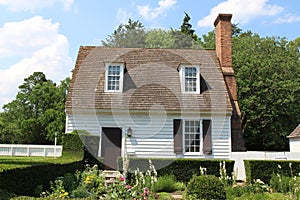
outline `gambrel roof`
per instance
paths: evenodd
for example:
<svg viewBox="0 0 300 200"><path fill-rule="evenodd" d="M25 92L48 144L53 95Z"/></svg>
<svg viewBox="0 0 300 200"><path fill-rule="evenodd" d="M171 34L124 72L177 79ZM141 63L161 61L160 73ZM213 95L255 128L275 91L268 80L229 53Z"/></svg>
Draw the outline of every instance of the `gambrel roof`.
<svg viewBox="0 0 300 200"><path fill-rule="evenodd" d="M293 129L295 130L287 137L290 138L300 138L300 123L296 128L297 129Z"/></svg>
<svg viewBox="0 0 300 200"><path fill-rule="evenodd" d="M225 112L231 114L232 108L224 79L218 59L215 50L172 49L120 48L101 47L91 46L81 46L78 55L66 104L66 111L69 112L73 109L94 109L109 110L113 109L124 110L148 110L151 108L161 109L163 106L166 111L180 111L184 110L210 112ZM183 65L196 65L200 66L200 84L201 92L198 94L186 94L181 91L181 86L179 68ZM124 73L123 92L119 93L110 93L104 91L105 83L105 63L122 63L125 67Z"/></svg>

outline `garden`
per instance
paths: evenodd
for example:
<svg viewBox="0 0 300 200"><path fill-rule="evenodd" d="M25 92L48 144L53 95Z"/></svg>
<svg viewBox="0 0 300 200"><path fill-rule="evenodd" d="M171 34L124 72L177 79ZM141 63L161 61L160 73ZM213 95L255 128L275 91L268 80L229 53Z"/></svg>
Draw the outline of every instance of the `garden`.
<svg viewBox="0 0 300 200"><path fill-rule="evenodd" d="M125 159L118 158L118 175L113 179L107 179L102 159L97 160L86 151L77 151L83 148L80 138L68 134L64 149L63 156L59 158L31 157L0 157L0 200L17 199L31 200L48 199L120 199L150 200L159 199L165 200L182 199L190 200L203 199L227 199L231 200L262 199L273 199L300 200L300 161L283 161L245 160L245 166L247 182L237 182L233 173L234 161L229 160L205 159L164 159L154 158L150 159L133 157Z"/></svg>
<svg viewBox="0 0 300 200"><path fill-rule="evenodd" d="M123 170L115 180L107 180L102 165L86 165L82 171L78 170L73 173L67 173L50 182L48 189L36 187L37 194L33 197L17 195L0 189L1 195L1 199L89 199L120 199L151 200L155 199L170 200L175 199L175 196L188 200L207 199L227 199L232 200L255 199L300 199L300 162L276 161L246 161L247 178L255 178L248 182L235 182L232 170L232 161L227 161L188 159L179 159L172 163L164 169L155 170L155 164L162 160L156 159L152 160L138 159L133 159L132 163L142 164L142 168L149 167L146 171L138 169L133 170L128 165L128 171ZM196 166L199 162L208 167L199 166L195 174ZM186 171L185 168L190 164L191 170ZM180 164L183 170L176 170ZM216 162L218 165L218 173L216 173ZM264 180L257 178L258 175L264 178ZM176 173L183 173L181 177ZM263 168L257 168L258 165Z"/></svg>

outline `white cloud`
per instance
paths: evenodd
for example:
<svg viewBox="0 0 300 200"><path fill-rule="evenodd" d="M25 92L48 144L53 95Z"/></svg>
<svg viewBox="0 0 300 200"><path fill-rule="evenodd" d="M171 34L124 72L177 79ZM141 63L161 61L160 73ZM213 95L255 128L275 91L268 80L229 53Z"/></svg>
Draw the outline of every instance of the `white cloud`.
<svg viewBox="0 0 300 200"><path fill-rule="evenodd" d="M299 15L289 14L284 15L286 16L280 17L279 18L275 20L275 23L281 24L284 23L291 23L300 22L300 17Z"/></svg>
<svg viewBox="0 0 300 200"><path fill-rule="evenodd" d="M138 13L144 18L148 20L152 20L162 15L169 9L173 7L177 2L176 0L160 0L158 3L158 7L154 8L150 8L150 6L149 5L141 6L137 6Z"/></svg>
<svg viewBox="0 0 300 200"><path fill-rule="evenodd" d="M59 24L38 16L26 20L18 22L6 23L0 30L0 59L15 57L22 59L20 59L6 69L0 69L0 108L4 104L14 99L18 90L18 86L22 84L24 79L36 71L40 71L46 74L47 78L57 82L65 78L70 75L72 61L68 54L69 52L69 44L67 38L58 32Z"/></svg>
<svg viewBox="0 0 300 200"><path fill-rule="evenodd" d="M254 18L262 16L273 16L283 11L283 8L275 4L267 4L268 0L227 0L219 4L210 10L210 14L207 16L199 20L197 24L200 27L210 27L212 26L215 19L219 13L232 13L233 17L232 22L237 23L245 24L247 23Z"/></svg>
<svg viewBox="0 0 300 200"><path fill-rule="evenodd" d="M63 6L65 10L70 10L74 0L0 0L0 5L4 5L8 7L8 9L15 12L22 11L30 11L32 12L42 8L50 7L57 3L62 5Z"/></svg>

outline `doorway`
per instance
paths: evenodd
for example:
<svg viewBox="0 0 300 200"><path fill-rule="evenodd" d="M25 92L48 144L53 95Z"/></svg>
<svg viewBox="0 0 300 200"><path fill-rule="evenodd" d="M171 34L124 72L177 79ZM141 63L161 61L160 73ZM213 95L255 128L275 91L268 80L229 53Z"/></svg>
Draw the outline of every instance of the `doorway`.
<svg viewBox="0 0 300 200"><path fill-rule="evenodd" d="M104 169L107 170L116 170L117 168L117 158L122 155L121 154L121 145L122 133L122 129L118 128L102 128L101 151L101 155L104 159Z"/></svg>

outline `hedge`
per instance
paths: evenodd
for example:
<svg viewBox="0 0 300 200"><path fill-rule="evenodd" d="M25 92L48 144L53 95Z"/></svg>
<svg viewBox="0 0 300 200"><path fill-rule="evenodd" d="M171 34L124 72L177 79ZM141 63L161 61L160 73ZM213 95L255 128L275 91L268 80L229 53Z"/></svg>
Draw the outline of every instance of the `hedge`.
<svg viewBox="0 0 300 200"><path fill-rule="evenodd" d="M80 153L81 151L84 156L82 160L70 163L47 163L40 165L34 165L29 167L23 168L18 168L7 170L2 171L0 174L0 188L19 195L25 195L30 196L34 195L39 196L37 189L38 187L42 187L43 192L49 188L50 181L54 180L58 177L62 176L67 173L74 173L78 170L80 171L84 170L86 164L95 165L93 164L98 164L100 169L104 169L103 161L101 158L97 159L92 155L88 149L84 148L81 137L82 137L78 131L75 131L69 134L65 134L63 140L63 157L68 151L68 154L72 154L72 152ZM94 137L85 134L83 140L91 141L95 143ZM89 146L93 149L93 154L98 151L93 146Z"/></svg>
<svg viewBox="0 0 300 200"><path fill-rule="evenodd" d="M132 172L138 168L142 171L146 171L149 167L149 159L157 170L158 176L169 175L173 174L176 178L177 181L182 181L186 183L191 179L193 175L200 175L200 167L203 167L207 169L206 174L220 176L220 162L222 162L225 160L211 159L189 159L185 158L175 159L151 158L130 158L129 167L127 171ZM226 160L225 162L227 175L231 177L233 171L234 161ZM122 168L122 158L118 158L118 164L120 171Z"/></svg>
<svg viewBox="0 0 300 200"><path fill-rule="evenodd" d="M76 152L82 150L84 146L78 134L78 131L74 131L71 133L67 133L63 135L63 150L66 151Z"/></svg>
<svg viewBox="0 0 300 200"><path fill-rule="evenodd" d="M244 162L246 174L246 178L247 182L251 182L255 180L259 179L263 181L268 184L269 184L271 178L273 174L278 174L286 176L291 176L291 172L293 176L297 175L300 171L300 161L296 161L268 160L245 160ZM291 164L291 169L290 167Z"/></svg>
<svg viewBox="0 0 300 200"><path fill-rule="evenodd" d="M26 196L38 195L36 190L38 186L42 186L43 190L49 188L49 184L50 180L55 180L57 177L62 176L67 173L73 173L78 170L83 170L84 166L83 161L78 161L73 163L63 164L50 164L34 166L29 167L25 168L18 168L4 171L0 173L0 188L9 191L18 195L28 195Z"/></svg>

